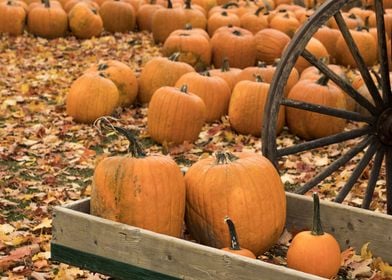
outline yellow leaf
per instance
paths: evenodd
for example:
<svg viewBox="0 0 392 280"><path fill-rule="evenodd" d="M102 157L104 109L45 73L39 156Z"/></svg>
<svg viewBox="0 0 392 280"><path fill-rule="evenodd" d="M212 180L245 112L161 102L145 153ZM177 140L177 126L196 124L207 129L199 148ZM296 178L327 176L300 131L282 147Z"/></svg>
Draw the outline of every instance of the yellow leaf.
<svg viewBox="0 0 392 280"><path fill-rule="evenodd" d="M15 231L15 228L9 224L4 224L0 225L0 234L4 234L5 235Z"/></svg>
<svg viewBox="0 0 392 280"><path fill-rule="evenodd" d="M29 92L29 84L22 84L20 88L22 94L27 94L25 93Z"/></svg>
<svg viewBox="0 0 392 280"><path fill-rule="evenodd" d="M384 273L389 276L392 276L392 266L391 266L387 263L381 261L379 264L379 269Z"/></svg>
<svg viewBox="0 0 392 280"><path fill-rule="evenodd" d="M33 231L35 231L46 228L51 228L52 226L52 219L50 219L46 217L47 218L44 218L40 224L33 228Z"/></svg>
<svg viewBox="0 0 392 280"><path fill-rule="evenodd" d="M368 259L372 258L373 255L372 254L369 248L368 247L370 243L371 242L368 242L364 244L361 248L361 255L362 259Z"/></svg>

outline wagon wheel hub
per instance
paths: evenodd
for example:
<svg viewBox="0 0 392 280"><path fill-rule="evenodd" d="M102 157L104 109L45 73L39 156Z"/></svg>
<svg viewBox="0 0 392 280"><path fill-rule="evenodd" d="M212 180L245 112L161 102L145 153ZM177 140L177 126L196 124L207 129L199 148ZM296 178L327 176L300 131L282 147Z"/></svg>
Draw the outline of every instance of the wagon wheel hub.
<svg viewBox="0 0 392 280"><path fill-rule="evenodd" d="M392 145L392 108L387 108L379 117L377 123L377 133L382 143L386 144L387 145Z"/></svg>

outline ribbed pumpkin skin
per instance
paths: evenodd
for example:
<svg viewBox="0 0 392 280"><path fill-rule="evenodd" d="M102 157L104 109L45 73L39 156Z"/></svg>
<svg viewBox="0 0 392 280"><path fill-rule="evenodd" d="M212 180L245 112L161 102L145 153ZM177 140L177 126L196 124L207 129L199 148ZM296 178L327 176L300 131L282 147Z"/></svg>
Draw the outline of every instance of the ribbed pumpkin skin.
<svg viewBox="0 0 392 280"><path fill-rule="evenodd" d="M242 134L247 135L249 134L260 137L262 124L263 123L264 109L268 94L269 84L263 82L249 81L240 81L234 88L230 101L229 112L228 114L230 123L234 130ZM279 134L283 128L285 121L285 112L283 108L281 108L278 115L277 132Z"/></svg>
<svg viewBox="0 0 392 280"><path fill-rule="evenodd" d="M23 32L25 26L26 14L24 7L17 2L11 1L0 2L0 33L7 33L11 35L21 35Z"/></svg>
<svg viewBox="0 0 392 280"><path fill-rule="evenodd" d="M91 37L100 35L103 30L103 23L101 18L97 13L96 9L89 7L87 3L82 2L75 5L71 10L68 15L69 23L70 28L73 34L78 38L86 39Z"/></svg>
<svg viewBox="0 0 392 280"><path fill-rule="evenodd" d="M219 248L230 247L230 238L226 225L223 221L225 216L230 216L233 220L237 221L236 226L237 233L240 238L241 246L250 250L257 255L262 254L276 242L280 236L285 224L286 212L286 199L281 180L279 175L271 163L261 155L252 153L233 153L239 159L226 164L217 164L214 156L199 161L189 168L185 176L186 190L186 220L187 228L193 237L200 243Z"/></svg>
<svg viewBox="0 0 392 280"><path fill-rule="evenodd" d="M311 233L311 231L305 231L297 234L294 238L287 253L287 263L288 267L325 278L331 278L337 274L339 270L341 262L341 254L339 245L334 237L327 233L320 236L316 236Z"/></svg>
<svg viewBox="0 0 392 280"><path fill-rule="evenodd" d="M184 141L193 142L197 139L199 134L206 119L206 108L204 103L201 98L194 94L181 92L179 89L172 87L162 87L155 92L148 107L148 117L147 121L148 131L151 137L156 141L160 143L166 142L170 143L179 144L183 143Z"/></svg>
<svg viewBox="0 0 392 280"><path fill-rule="evenodd" d="M182 76L176 83L175 87L181 87L181 85L186 84L188 87L189 92L193 93L200 97L204 102L206 106L207 114L206 122L212 122L220 119L222 116L227 115L228 109L231 93L231 91L226 81L219 77L203 76L198 73L194 72L190 72Z"/></svg>
<svg viewBox="0 0 392 280"><path fill-rule="evenodd" d="M314 139L334 134L343 131L346 121L342 119L321 114L313 112L286 107L286 121L289 128L292 133L304 139ZM346 109L347 104L345 94L336 86L330 83L326 86L319 85L316 81L306 80L300 80L291 90L288 95L288 98L292 99L325 106L343 109Z"/></svg>
<svg viewBox="0 0 392 280"><path fill-rule="evenodd" d="M73 82L67 96L66 103L66 111L68 115L72 116L76 122L91 123L99 117L112 114L118 103L119 97L119 93L115 84L110 80L101 76L96 73L86 73Z"/></svg>
<svg viewBox="0 0 392 280"><path fill-rule="evenodd" d="M173 160L166 156L149 156L142 158L122 157L118 156L106 158L99 162L94 172L92 192L90 205L92 214L108 219L165 234L177 237L181 237L185 207L185 189L184 180L181 171Z"/></svg>
<svg viewBox="0 0 392 280"><path fill-rule="evenodd" d="M256 58L257 61L262 61L268 64L274 63L275 59L280 58L283 51L285 47L288 43L290 41L290 37L288 35L281 31L270 28L266 28L256 33L254 37L255 38Z"/></svg>
<svg viewBox="0 0 392 280"><path fill-rule="evenodd" d="M132 5L126 1L118 0L108 0L103 3L101 7L99 12L101 17L102 17L104 29L110 32L125 32L134 30L136 23L136 13Z"/></svg>
<svg viewBox="0 0 392 280"><path fill-rule="evenodd" d="M138 100L142 103L149 103L153 95L156 90L163 86L174 86L177 80L183 75L189 72L193 72L195 71L193 67L184 62L172 61L168 58L156 57L147 62L144 67L140 75L139 80L139 87Z"/></svg>
<svg viewBox="0 0 392 280"><path fill-rule="evenodd" d="M68 26L68 18L66 12L61 8L54 5L52 7L38 6L29 11L27 19L29 32L35 35L49 39L61 37L65 36Z"/></svg>
<svg viewBox="0 0 392 280"><path fill-rule="evenodd" d="M309 41L306 46L306 50L313 54L316 58L321 59L329 59L329 54L327 50L323 44L318 40L316 38L312 37ZM311 66L310 62L308 62L304 57L300 56L295 64L295 67L298 71L300 73L306 68Z"/></svg>
<svg viewBox="0 0 392 280"><path fill-rule="evenodd" d="M221 27L217 29L211 39L212 53L212 61L215 67L221 67L223 63L224 58L227 57L232 67L243 68L254 65L256 58L256 53L255 42L253 34L249 31L239 27Z"/></svg>
<svg viewBox="0 0 392 280"><path fill-rule="evenodd" d="M119 92L119 106L128 106L132 104L136 99L138 91L138 82L136 77L133 71L130 67L123 63L119 61L113 60L109 60L100 65L94 65L85 72L101 72L109 79L115 84ZM98 70L103 64L106 68L100 71Z"/></svg>

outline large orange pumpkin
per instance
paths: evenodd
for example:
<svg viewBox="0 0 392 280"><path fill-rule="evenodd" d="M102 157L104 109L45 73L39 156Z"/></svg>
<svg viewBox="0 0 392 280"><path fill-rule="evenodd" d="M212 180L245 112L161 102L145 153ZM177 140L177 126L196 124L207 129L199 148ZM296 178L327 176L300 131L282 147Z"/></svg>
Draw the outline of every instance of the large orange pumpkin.
<svg viewBox="0 0 392 280"><path fill-rule="evenodd" d="M26 12L25 8L17 1L6 0L8 1L0 2L0 33L7 33L11 35L22 35L25 25L26 17Z"/></svg>
<svg viewBox="0 0 392 280"><path fill-rule="evenodd" d="M185 193L184 178L177 164L169 156L155 155L146 156L135 141L134 137L122 129L116 128L130 140L130 147L132 156L116 156L108 157L100 161L94 171L90 205L92 214L104 218L179 238L182 233L185 205Z"/></svg>
<svg viewBox="0 0 392 280"><path fill-rule="evenodd" d="M98 13L97 9L90 6L85 2L80 2L73 7L68 14L69 24L71 30L74 35L78 38L86 39L90 38L94 36L98 36L103 30L103 23L101 18Z"/></svg>
<svg viewBox="0 0 392 280"><path fill-rule="evenodd" d="M218 248L230 247L230 237L225 224L221 221L227 216L236 221L236 230L241 239L241 245L258 255L269 249L279 238L285 225L286 211L286 200L282 182L278 173L272 164L266 158L259 154L243 152L213 156L200 160L190 167L185 176L186 188L186 224L191 236L201 243Z"/></svg>
<svg viewBox="0 0 392 280"><path fill-rule="evenodd" d="M134 30L136 23L136 13L134 7L128 2L124 0L107 0L102 4L100 8L99 13L102 18L104 29L110 32L126 32Z"/></svg>

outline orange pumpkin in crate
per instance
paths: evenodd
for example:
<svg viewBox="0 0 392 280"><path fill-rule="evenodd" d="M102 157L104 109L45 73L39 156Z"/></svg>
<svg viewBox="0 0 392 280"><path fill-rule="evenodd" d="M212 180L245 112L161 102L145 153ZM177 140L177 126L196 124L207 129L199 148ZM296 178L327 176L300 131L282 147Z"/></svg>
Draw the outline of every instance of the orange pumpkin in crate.
<svg viewBox="0 0 392 280"><path fill-rule="evenodd" d="M241 239L242 246L258 255L269 249L279 238L285 225L286 213L286 198L280 176L270 161L258 153L220 153L200 160L190 167L185 175L186 189L186 224L191 236L201 243L218 248L230 247L230 236L225 225L222 221L227 216L236 221L237 225L236 230Z"/></svg>
<svg viewBox="0 0 392 280"><path fill-rule="evenodd" d="M94 171L91 198L91 214L104 218L179 238L182 234L185 206L185 190L184 179L179 167L170 157L161 155L146 155L133 135L123 128L113 127L130 141L129 149L132 156L111 156L100 161Z"/></svg>

